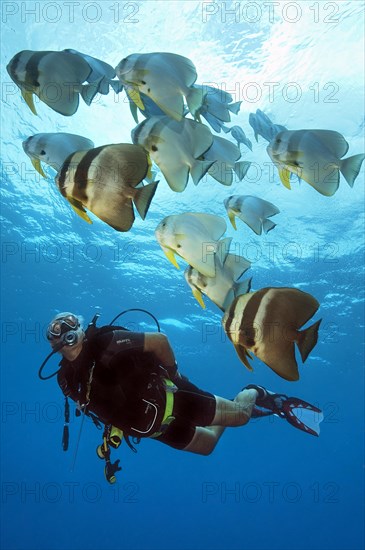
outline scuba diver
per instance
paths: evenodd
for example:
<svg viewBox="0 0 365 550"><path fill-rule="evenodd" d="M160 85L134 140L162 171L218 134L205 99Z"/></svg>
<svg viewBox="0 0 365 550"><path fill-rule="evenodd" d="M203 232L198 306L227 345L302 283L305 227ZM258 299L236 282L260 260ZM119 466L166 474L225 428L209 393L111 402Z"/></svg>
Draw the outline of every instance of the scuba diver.
<svg viewBox="0 0 365 550"><path fill-rule="evenodd" d="M115 482L115 472L119 470L118 461L113 466L110 462L110 446L117 447L124 436L128 445L132 447L129 439L152 438L177 449L208 456L214 449L226 427L244 426L252 417L264 416L273 414L284 418L295 427L313 435L319 435L319 423L323 417L319 409L297 398L289 398L285 395L272 393L260 386L248 385L232 401L200 389L179 372L174 353L166 336L160 332L132 332L120 326L108 325L100 328L96 327L96 315L85 332L82 327L82 319L73 313L65 312L56 315L47 327L47 336L53 351L42 364L39 374L41 379L48 379L57 374L58 383L66 399L65 416L69 416L68 398L72 398L80 412L105 425L104 442L97 450L98 456L106 460L106 476L109 482ZM50 356L58 352L62 355L59 370L50 376L42 376L43 367ZM312 422L308 420L308 412L312 417Z"/></svg>

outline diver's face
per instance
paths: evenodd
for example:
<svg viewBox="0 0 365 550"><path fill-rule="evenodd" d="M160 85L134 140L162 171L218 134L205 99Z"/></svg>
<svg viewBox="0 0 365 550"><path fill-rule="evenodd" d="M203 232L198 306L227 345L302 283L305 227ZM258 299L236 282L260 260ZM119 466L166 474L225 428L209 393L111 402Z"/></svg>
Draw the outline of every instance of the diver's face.
<svg viewBox="0 0 365 550"><path fill-rule="evenodd" d="M84 338L85 340L85 335L84 331L80 328L73 332L76 332L77 336L75 343L71 345L64 344L58 351L62 356L71 361L77 358L81 351L83 346ZM57 345L64 342L64 338L68 336L66 332L62 337L52 339L50 342L52 349L56 349Z"/></svg>

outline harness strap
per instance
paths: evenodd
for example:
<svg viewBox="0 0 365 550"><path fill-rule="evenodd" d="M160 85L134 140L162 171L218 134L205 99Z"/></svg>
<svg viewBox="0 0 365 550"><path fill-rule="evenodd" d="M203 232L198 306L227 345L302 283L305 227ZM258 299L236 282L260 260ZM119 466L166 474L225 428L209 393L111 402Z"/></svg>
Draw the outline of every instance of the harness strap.
<svg viewBox="0 0 365 550"><path fill-rule="evenodd" d="M176 418L173 416L174 398L174 394L177 390L177 388L173 382L168 379L164 379L165 386L166 392L166 399L165 410L163 418L161 424L160 431L156 432L148 437L154 438L158 437L164 433L170 424Z"/></svg>

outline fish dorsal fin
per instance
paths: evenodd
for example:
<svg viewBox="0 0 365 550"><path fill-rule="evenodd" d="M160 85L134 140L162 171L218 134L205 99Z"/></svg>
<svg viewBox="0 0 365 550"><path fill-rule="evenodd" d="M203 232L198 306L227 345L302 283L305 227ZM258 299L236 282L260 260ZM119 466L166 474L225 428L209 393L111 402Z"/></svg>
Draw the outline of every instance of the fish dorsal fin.
<svg viewBox="0 0 365 550"><path fill-rule="evenodd" d="M349 148L349 145L343 136L339 133L335 131L325 130L308 130L319 140L339 159L343 157L347 152Z"/></svg>
<svg viewBox="0 0 365 550"><path fill-rule="evenodd" d="M271 300L275 300L276 304L276 307L280 309L280 314L287 324L293 323L298 329L306 323L315 313L319 307L319 302L310 294L295 288L289 288L284 287L280 288L272 288Z"/></svg>
<svg viewBox="0 0 365 550"><path fill-rule="evenodd" d="M201 224L209 235L212 240L218 241L226 231L227 227L225 220L219 216L210 214L200 213L191 213L188 215L195 217Z"/></svg>
<svg viewBox="0 0 365 550"><path fill-rule="evenodd" d="M195 82L197 78L197 74L195 66L191 60L183 56L176 54L167 53L163 53L160 55L169 62L179 75L179 80L181 79L183 84L188 87L192 86ZM158 53L154 55L159 55Z"/></svg>

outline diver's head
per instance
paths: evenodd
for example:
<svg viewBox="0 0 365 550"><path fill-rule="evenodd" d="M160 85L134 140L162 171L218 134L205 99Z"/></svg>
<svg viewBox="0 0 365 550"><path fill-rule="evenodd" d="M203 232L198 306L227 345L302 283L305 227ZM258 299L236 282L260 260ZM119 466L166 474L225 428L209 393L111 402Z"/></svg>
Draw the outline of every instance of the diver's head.
<svg viewBox="0 0 365 550"><path fill-rule="evenodd" d="M68 312L64 312L56 315L47 328L47 337L52 347L68 358L73 360L80 353L85 334L81 326L81 318L72 313Z"/></svg>

